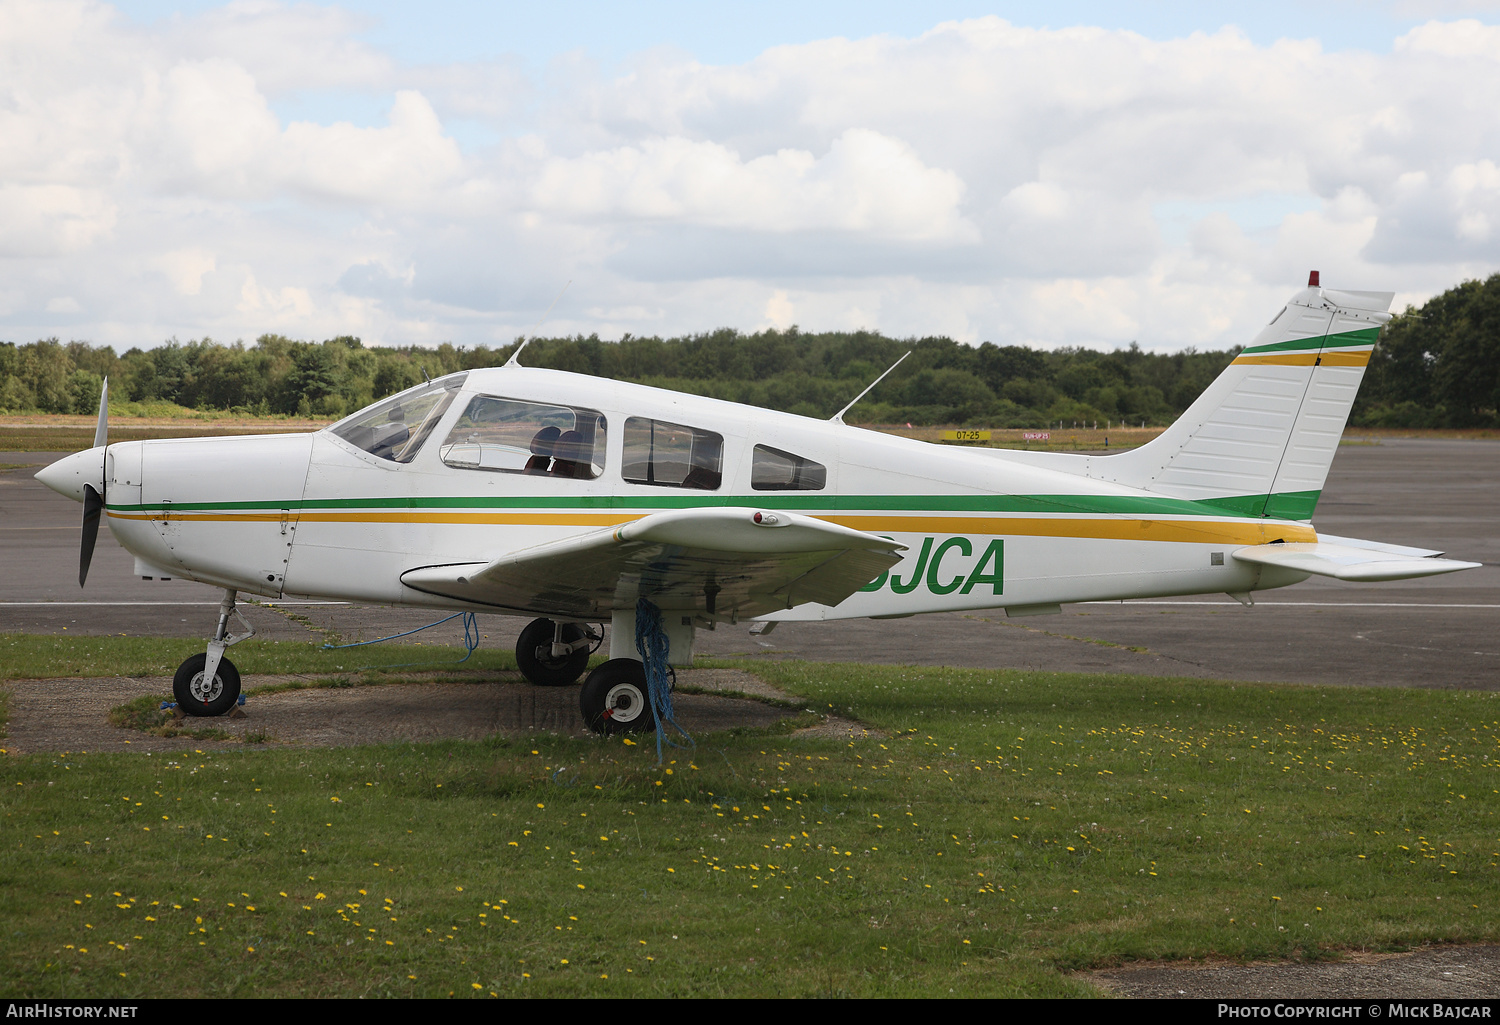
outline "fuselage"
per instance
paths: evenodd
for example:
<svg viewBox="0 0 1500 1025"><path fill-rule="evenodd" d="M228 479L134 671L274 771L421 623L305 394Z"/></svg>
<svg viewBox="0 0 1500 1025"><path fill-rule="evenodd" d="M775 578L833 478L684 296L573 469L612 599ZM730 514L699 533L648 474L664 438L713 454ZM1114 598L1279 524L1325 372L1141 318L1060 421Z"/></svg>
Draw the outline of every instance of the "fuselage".
<svg viewBox="0 0 1500 1025"><path fill-rule="evenodd" d="M116 539L141 562L142 570L257 593L461 609L462 603L405 588L400 576L415 566L481 561L673 508L737 505L800 513L895 539L908 547L902 562L836 606L802 605L764 618L784 619L876 617L1004 606L1019 612L1070 602L1203 593L1240 593L1297 582L1306 576L1227 558L1232 549L1282 540L1317 540L1306 522L1229 515L1222 505L1183 500L1006 458L690 395L560 372L511 366L450 377L446 408L430 411L420 443L400 461L350 421L318 433L128 442L72 455L81 479L104 458L108 523ZM524 433L526 410L567 410L592 424L591 467L559 474L504 469L505 442L486 445L476 437L497 437L495 423L475 422L475 408L500 411ZM717 438L715 475L693 480L667 466L668 428L679 438ZM642 423L654 425L649 443L666 480L642 471Z"/></svg>
<svg viewBox="0 0 1500 1025"><path fill-rule="evenodd" d="M66 494L71 465L80 481L103 460L107 522L116 539L150 571L254 593L462 609L463 603L406 588L400 576L414 567L481 561L678 507L737 506L797 512L900 541L908 547L902 562L835 607L805 604L764 619L831 619L1005 607L1021 612L1077 601L1219 592L1239 593L1296 582L1306 574L1238 562L1228 554L1244 546L1317 539L1307 522L1232 514L1233 504L1188 501L1007 458L717 400L567 373L515 366L471 371L416 389L317 433L115 443L56 463L45 482ZM548 609L484 610L545 615Z"/></svg>

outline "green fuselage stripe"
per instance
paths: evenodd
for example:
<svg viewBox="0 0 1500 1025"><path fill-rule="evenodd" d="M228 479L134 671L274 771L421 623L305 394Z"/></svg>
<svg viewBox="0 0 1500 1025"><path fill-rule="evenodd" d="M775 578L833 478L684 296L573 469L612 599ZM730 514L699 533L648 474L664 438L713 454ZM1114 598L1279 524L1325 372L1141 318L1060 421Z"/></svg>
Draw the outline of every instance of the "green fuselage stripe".
<svg viewBox="0 0 1500 1025"><path fill-rule="evenodd" d="M713 506L761 506L808 513L858 511L948 512L1012 514L1083 514L1090 515L1309 518L1318 498L1317 490L1192 501L1167 497L1074 495L815 495L780 492L721 496L698 492L668 495L639 495L483 497L405 497L233 502L109 505L111 512L147 512L168 508L173 512L287 511L400 509L419 510L521 510L560 511L648 509L658 510Z"/></svg>

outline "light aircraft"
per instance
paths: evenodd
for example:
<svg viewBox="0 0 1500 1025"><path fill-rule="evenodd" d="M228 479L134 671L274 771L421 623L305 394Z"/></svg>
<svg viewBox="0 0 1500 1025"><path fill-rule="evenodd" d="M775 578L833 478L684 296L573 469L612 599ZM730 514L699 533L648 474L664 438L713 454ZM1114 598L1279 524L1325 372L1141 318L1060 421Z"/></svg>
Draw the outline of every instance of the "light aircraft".
<svg viewBox="0 0 1500 1025"><path fill-rule="evenodd" d="M1058 612L1062 603L1224 592L1250 604L1250 593L1319 575L1357 581L1404 579L1477 567L1427 550L1321 535L1310 520L1393 293L1325 290L1314 272L1307 288L1295 295L1175 424L1148 444L1125 452L1079 454L939 446L846 426L841 413L826 421L587 376L509 364L450 375L394 395L312 434L106 443L107 384L94 445L37 473L44 485L85 503L80 585L85 578L101 514L143 577L186 577L224 589L218 625L205 651L183 662L173 685L182 710L211 716L231 709L240 680L224 649L253 632L230 633L239 592L537 617L521 632L516 654L523 673L537 685L566 685L578 680L609 622L611 658L589 674L579 693L584 719L600 733L648 730L655 725L636 616L659 617L670 664L690 664L696 630L750 619L759 633L785 622L1003 608L1012 616Z"/></svg>

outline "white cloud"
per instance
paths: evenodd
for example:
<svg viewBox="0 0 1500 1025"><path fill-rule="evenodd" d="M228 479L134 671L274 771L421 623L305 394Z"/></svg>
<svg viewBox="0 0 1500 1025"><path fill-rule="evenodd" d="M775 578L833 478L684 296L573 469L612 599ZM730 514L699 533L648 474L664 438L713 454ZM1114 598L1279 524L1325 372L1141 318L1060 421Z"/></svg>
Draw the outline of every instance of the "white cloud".
<svg viewBox="0 0 1500 1025"><path fill-rule="evenodd" d="M201 291L204 276L216 269L216 259L213 253L205 249L193 247L164 253L153 260L152 264L164 274L178 293L185 296L198 295Z"/></svg>
<svg viewBox="0 0 1500 1025"><path fill-rule="evenodd" d="M275 94L317 88L382 88L388 86L394 67L393 60L355 38L356 34L374 25L373 21L335 6L318 7L310 3L287 4L257 0L237 0L189 19L176 18L160 33L164 45L177 52L210 55L246 69L264 92Z"/></svg>
<svg viewBox="0 0 1500 1025"><path fill-rule="evenodd" d="M442 126L429 102L419 93L405 90L397 92L387 128L358 128L345 122L328 126L299 122L289 125L281 141L277 171L287 184L311 193L383 206L405 206L414 201L429 199L435 190L454 183L464 166L457 144L443 134Z"/></svg>
<svg viewBox="0 0 1500 1025"><path fill-rule="evenodd" d="M823 230L911 240L977 241L977 231L958 213L965 186L952 172L926 167L907 144L868 129L850 128L835 139L821 158L806 150L786 149L748 160L723 145L676 137L647 139L638 145L545 160L531 192L532 203L541 211L571 219L625 219L768 232Z"/></svg>
<svg viewBox="0 0 1500 1025"><path fill-rule="evenodd" d="M1400 52L1425 53L1447 58L1462 57L1478 57L1490 60L1500 58L1500 26L1489 26L1471 18L1446 23L1434 21L1413 29L1395 41L1395 49Z"/></svg>
<svg viewBox="0 0 1500 1025"><path fill-rule="evenodd" d="M0 255L13 257L62 255L78 253L107 238L116 223L118 211L108 194L100 190L78 188L62 184L14 185L0 183Z"/></svg>
<svg viewBox="0 0 1500 1025"><path fill-rule="evenodd" d="M367 23L336 7L242 2L143 28L88 0L11 0L0 16L0 262L7 281L0 322L15 340L54 332L52 316L68 313L81 338L150 345L165 337L362 334L368 341L502 342L531 327L567 280L575 282L542 331L673 333L732 326L854 327L1037 344L1226 345L1244 341L1316 265L1329 283L1425 295L1500 263L1500 29L1473 19L1422 24L1379 55L1291 39L1260 47L1234 29L1164 41L1104 29L1031 30L991 18L941 24L914 38L831 39L770 49L742 66L711 66L669 49L642 52L614 79L575 54L530 77L514 59L407 67L361 39ZM327 112L341 94L360 96L364 115Z"/></svg>
<svg viewBox="0 0 1500 1025"><path fill-rule="evenodd" d="M274 183L264 175L264 158L275 149L282 129L250 74L244 68L221 58L184 62L169 69L160 82L159 110L146 113L156 115L167 159L158 163L151 161L165 177L179 181L188 188L211 194L266 194Z"/></svg>
<svg viewBox="0 0 1500 1025"><path fill-rule="evenodd" d="M287 324L294 324L312 317L316 309L307 289L290 286L278 288L266 288L259 285L252 273L245 277L240 293L240 301L236 308L242 313L252 314L265 319L269 329L278 329Z"/></svg>
<svg viewBox="0 0 1500 1025"><path fill-rule="evenodd" d="M780 330L788 328L795 323L795 308L784 289L775 289L766 302L764 313L764 322L767 326Z"/></svg>

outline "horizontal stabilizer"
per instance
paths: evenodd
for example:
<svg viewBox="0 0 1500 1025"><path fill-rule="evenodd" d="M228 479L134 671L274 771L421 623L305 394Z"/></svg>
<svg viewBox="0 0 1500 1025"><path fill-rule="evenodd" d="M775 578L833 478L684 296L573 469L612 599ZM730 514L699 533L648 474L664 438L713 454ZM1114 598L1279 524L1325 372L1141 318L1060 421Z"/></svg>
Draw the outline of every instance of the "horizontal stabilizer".
<svg viewBox="0 0 1500 1025"><path fill-rule="evenodd" d="M1273 566L1350 581L1373 582L1416 578L1477 568L1482 564L1409 554L1420 550L1340 538L1337 542L1325 540L1312 543L1265 544L1238 549L1231 554L1237 561Z"/></svg>
<svg viewBox="0 0 1500 1025"><path fill-rule="evenodd" d="M607 618L611 610L634 608L637 598L646 597L665 610L719 618L750 617L808 602L836 605L897 562L906 546L888 539L797 514L733 507L668 510L598 531L510 553L492 561L423 567L404 572L402 582L415 590L472 603L581 619Z"/></svg>

